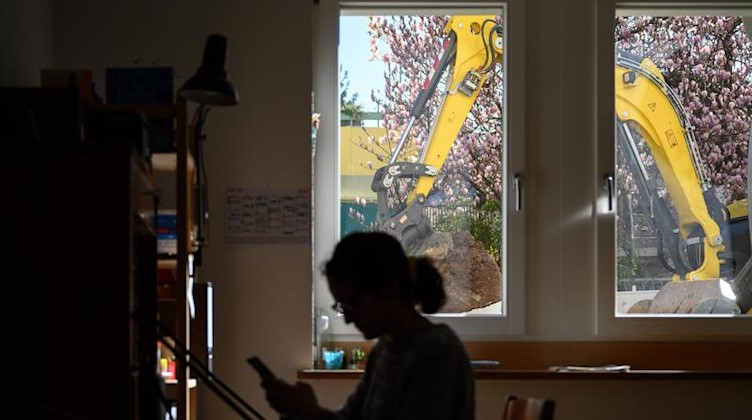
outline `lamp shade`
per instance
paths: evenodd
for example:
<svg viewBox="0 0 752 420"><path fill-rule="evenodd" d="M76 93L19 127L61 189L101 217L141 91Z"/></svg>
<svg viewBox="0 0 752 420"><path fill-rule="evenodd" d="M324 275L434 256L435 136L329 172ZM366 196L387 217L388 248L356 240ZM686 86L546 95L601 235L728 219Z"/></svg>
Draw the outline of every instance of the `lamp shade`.
<svg viewBox="0 0 752 420"><path fill-rule="evenodd" d="M188 100L203 104L225 106L236 105L239 99L237 91L229 80L226 69L227 49L227 37L213 33L207 39L204 51L202 63L194 76L187 80L178 93L182 97Z"/></svg>

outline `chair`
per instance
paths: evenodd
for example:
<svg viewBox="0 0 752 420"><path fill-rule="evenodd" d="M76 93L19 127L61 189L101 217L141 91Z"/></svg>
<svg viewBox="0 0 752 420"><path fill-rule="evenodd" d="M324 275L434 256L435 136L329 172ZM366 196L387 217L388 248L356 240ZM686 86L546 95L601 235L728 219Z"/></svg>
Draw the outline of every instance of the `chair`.
<svg viewBox="0 0 752 420"><path fill-rule="evenodd" d="M555 404L553 400L529 397L525 398L519 398L513 395L507 395L502 420L553 420Z"/></svg>

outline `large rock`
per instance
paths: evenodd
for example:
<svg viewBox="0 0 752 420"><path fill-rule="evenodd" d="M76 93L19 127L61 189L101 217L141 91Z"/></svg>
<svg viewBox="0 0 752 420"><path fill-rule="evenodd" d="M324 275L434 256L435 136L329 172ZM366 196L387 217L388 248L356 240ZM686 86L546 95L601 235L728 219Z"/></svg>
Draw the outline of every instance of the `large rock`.
<svg viewBox="0 0 752 420"><path fill-rule="evenodd" d="M440 312L447 313L460 313L487 306L500 301L501 297L501 276L499 268L482 245L467 231L446 233L435 233L414 253L431 257L436 266L443 276L447 298L447 302Z"/></svg>
<svg viewBox="0 0 752 420"><path fill-rule="evenodd" d="M650 313L684 314L693 313L717 313L738 314L742 313L735 302L725 296L733 290L725 280L717 279L710 280L684 281L674 281L666 283L650 302L645 312ZM629 313L641 313L644 307L630 308Z"/></svg>

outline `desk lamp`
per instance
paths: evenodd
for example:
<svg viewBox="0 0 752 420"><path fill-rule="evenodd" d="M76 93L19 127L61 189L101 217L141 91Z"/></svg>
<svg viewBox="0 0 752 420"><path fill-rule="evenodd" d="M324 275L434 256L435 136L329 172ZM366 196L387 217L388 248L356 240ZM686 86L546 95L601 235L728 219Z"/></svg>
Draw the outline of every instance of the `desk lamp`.
<svg viewBox="0 0 752 420"><path fill-rule="evenodd" d="M237 91L229 80L226 69L227 51L227 37L217 34L210 34L207 39L204 50L202 63L197 72L178 90L178 95L185 99L199 104L193 118L194 132L194 156L197 172L195 191L195 210L197 231L196 238L197 251L195 261L196 265L201 265L201 250L203 245L208 244L208 236L206 231L208 220L208 184L203 159L203 152L202 143L205 139L202 130L207 117L210 105L223 106L232 106L238 104L239 97Z"/></svg>

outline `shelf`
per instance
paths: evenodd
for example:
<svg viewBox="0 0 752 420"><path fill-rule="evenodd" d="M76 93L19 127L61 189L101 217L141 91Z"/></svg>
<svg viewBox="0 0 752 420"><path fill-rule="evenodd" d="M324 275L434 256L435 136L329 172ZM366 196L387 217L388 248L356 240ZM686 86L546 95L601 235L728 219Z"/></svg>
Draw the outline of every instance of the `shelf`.
<svg viewBox="0 0 752 420"><path fill-rule="evenodd" d="M177 270L178 264L177 259L161 259L157 260L157 297L159 302L173 301L177 300L179 295L177 277Z"/></svg>
<svg viewBox="0 0 752 420"><path fill-rule="evenodd" d="M134 107L143 112L148 118L172 117L174 121L175 151L166 153L152 153L151 158L151 168L159 196L158 215L168 209L174 211L176 218L175 222L176 243L175 248L157 246L157 251L170 251L171 253L158 254L157 267L158 284L156 289L159 314L161 321L168 325L176 340L186 343L190 336L190 322L187 303L190 238L192 215L192 203L191 192L195 171L189 143L185 101L179 100L176 104L158 105L141 105ZM187 420L193 416L194 397L196 382L189 378L189 369L179 362L170 386L172 398L176 400L178 415L176 420Z"/></svg>
<svg viewBox="0 0 752 420"><path fill-rule="evenodd" d="M153 171L173 172L177 170L177 157L176 153L154 153L151 155L152 167Z"/></svg>
<svg viewBox="0 0 752 420"><path fill-rule="evenodd" d="M158 285L157 290L157 297L159 302L177 301L179 292L176 283L166 283Z"/></svg>
<svg viewBox="0 0 752 420"><path fill-rule="evenodd" d="M177 261L175 257L176 256L172 256L163 258L157 260L157 263L158 269L176 269L177 267Z"/></svg>
<svg viewBox="0 0 752 420"><path fill-rule="evenodd" d="M196 387L197 385L197 380L194 378L189 378L188 381L188 388L191 389ZM173 386L178 384L178 381L174 379L165 379L164 381L166 385L173 385Z"/></svg>
<svg viewBox="0 0 752 420"><path fill-rule="evenodd" d="M62 150L32 150L1 156L0 172L8 181L3 188L10 204L0 208L4 240L8 245L0 257L5 277L24 281L13 281L5 295L34 297L33 307L27 305L28 316L43 325L44 345L25 345L39 340L39 331L23 323L9 332L21 345L7 354L15 360L43 360L53 357L52 368L47 364L12 367L3 378L11 386L15 399L2 398L3 415L11 417L23 407L23 418L50 418L66 412L70 418L86 418L92 413L117 413L119 419L144 418L153 399L152 367L144 362L156 354L156 343L149 320L156 319L155 296L155 236L139 205L140 198L154 197L136 154L126 144L83 144L79 147ZM107 386L92 386L91 378L81 374L81 366L96 366L118 374L108 375ZM43 378L44 386L32 386L31 378ZM99 346L101 351L92 351L92 346ZM54 401L54 413L49 410Z"/></svg>
<svg viewBox="0 0 752 420"><path fill-rule="evenodd" d="M177 172L177 153L154 153L151 155L152 169L153 171L164 172ZM195 163L191 154L189 152L187 164L189 173L194 172Z"/></svg>

